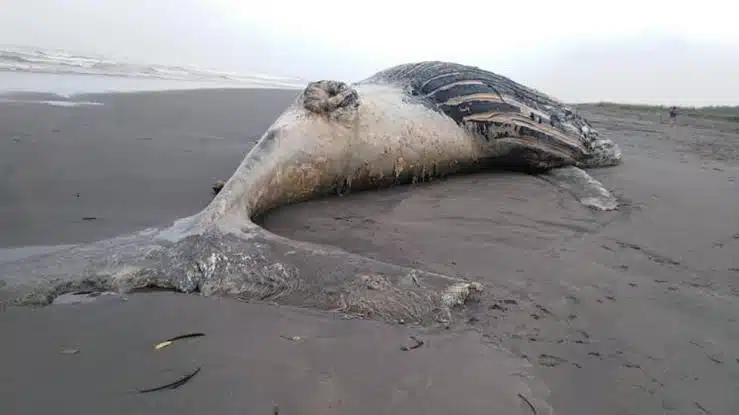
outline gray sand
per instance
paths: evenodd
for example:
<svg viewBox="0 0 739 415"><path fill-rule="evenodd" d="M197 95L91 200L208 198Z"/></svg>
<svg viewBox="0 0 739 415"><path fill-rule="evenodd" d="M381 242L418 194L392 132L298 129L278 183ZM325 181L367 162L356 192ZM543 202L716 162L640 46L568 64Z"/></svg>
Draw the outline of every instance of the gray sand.
<svg viewBox="0 0 739 415"><path fill-rule="evenodd" d="M74 100L101 102L104 106L60 107L37 104L0 103L0 205L0 247L90 242L153 226L158 226L197 212L211 200L210 187L215 180L229 177L252 145L299 91L257 89L253 90L210 90L80 95Z"/></svg>
<svg viewBox="0 0 739 415"><path fill-rule="evenodd" d="M3 331L16 334L0 343L4 363L0 376L0 411L3 415L56 413L71 414L271 414L276 403L281 414L351 414L364 415L414 413L423 414L489 414L492 407L504 414L530 414L530 409L518 394L537 405L524 383L527 363L480 341L475 333L424 334L416 330L385 325L377 322L345 320L339 315L273 306L246 304L230 300L161 293L131 295L126 302L112 297L91 304L63 305L34 311L12 310L0 316ZM166 384L200 368L201 372L179 389L142 394L137 391ZM181 341L154 352L153 346L170 337L191 332L204 332L207 336ZM404 352L401 347L412 344L410 334L424 341L424 346Z"/></svg>
<svg viewBox="0 0 739 415"><path fill-rule="evenodd" d="M660 123L658 115L612 108L586 107L585 116L624 148L625 165L590 172L621 198L619 212L595 212L581 206L566 192L536 177L505 173L486 173L431 183L319 200L283 208L264 218L265 227L291 238L334 245L379 260L475 279L486 284L486 297L464 310L467 324L429 342L430 347L403 353L398 347L410 330L363 321L336 320L334 315L167 294L132 295L126 303L104 302L8 312L0 316L4 339L0 352L5 362L0 377L0 413L35 413L51 406L88 413L203 413L266 413L274 399L286 408L282 413L322 413L339 398L343 403L327 413L421 413L515 413L494 405L497 399L527 413L510 376L531 362L537 395L551 389L549 402L559 414L739 414L739 302L739 177L739 136L737 124L683 117L675 128ZM61 108L0 104L0 167L8 181L0 181L0 245L54 244L93 240L170 221L197 211L208 201L212 179L228 177L255 139L295 94L295 90L273 95L261 91L204 91L99 96L85 99L107 102L103 107ZM141 387L138 379L191 369L194 360L203 361L203 372L180 389L143 398L119 395L122 388ZM153 360L145 346L182 331L208 331L207 336L165 361ZM427 396L420 377L425 369L443 384ZM410 399L402 411L383 400L399 394ZM322 338L322 343L286 341L280 334ZM57 353L62 347L79 347L77 356ZM86 390L86 401L71 398ZM49 396L48 407L36 397ZM81 221L88 214L102 220ZM65 385L52 382L64 375ZM486 398L487 408L474 397Z"/></svg>

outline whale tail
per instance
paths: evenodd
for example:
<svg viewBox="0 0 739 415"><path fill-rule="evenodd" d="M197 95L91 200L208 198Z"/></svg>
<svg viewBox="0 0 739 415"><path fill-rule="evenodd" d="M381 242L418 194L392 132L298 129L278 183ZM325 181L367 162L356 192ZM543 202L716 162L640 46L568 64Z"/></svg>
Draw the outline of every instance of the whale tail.
<svg viewBox="0 0 739 415"><path fill-rule="evenodd" d="M0 254L0 302L21 305L47 305L63 294L85 291L126 293L144 289L162 289L188 293L225 296L247 301L258 300L297 306L305 306L392 321L402 320L421 323L448 322L451 317L451 309L482 289L479 285L443 275L391 265L348 253L336 248L293 241L273 234L250 222L243 223L239 232L221 222L196 231L181 232L197 223L192 217L163 230L152 229L91 244L59 248L30 256Z"/></svg>

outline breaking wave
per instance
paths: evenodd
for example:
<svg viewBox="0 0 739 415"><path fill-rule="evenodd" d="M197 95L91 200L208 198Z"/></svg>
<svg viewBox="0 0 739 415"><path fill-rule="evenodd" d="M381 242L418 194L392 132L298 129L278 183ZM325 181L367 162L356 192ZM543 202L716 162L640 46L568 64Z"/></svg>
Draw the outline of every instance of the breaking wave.
<svg viewBox="0 0 739 415"><path fill-rule="evenodd" d="M169 80L205 82L216 82L220 84L227 84L251 86L263 86L287 88L302 88L308 83L298 78L281 77L259 74L239 74L179 66L128 63L110 59L101 56L83 55L56 50L50 50L28 47L0 45L0 72L42 73L53 74L74 74Z"/></svg>

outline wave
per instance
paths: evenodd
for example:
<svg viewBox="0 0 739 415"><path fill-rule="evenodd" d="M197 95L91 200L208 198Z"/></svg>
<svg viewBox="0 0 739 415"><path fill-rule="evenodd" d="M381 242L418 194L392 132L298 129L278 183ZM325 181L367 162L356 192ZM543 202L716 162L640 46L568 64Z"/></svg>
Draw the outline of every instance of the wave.
<svg viewBox="0 0 739 415"><path fill-rule="evenodd" d="M56 100L32 100L14 99L10 98L0 97L0 103L8 103L31 104L40 104L52 106L65 107L93 106L101 106L105 104L93 101L78 101Z"/></svg>
<svg viewBox="0 0 739 415"><path fill-rule="evenodd" d="M308 83L300 78L281 77L261 74L240 74L180 66L128 63L107 58L102 56L82 55L59 50L51 50L19 46L0 46L0 71L11 72L61 74L96 75L135 78L205 82L217 82L223 84L246 85L264 85L287 88L302 88Z"/></svg>

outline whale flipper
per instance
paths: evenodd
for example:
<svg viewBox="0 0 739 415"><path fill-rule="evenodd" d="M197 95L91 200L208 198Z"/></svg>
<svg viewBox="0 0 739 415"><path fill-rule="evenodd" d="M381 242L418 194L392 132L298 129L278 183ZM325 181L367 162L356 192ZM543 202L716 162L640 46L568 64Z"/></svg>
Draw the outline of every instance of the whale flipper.
<svg viewBox="0 0 739 415"><path fill-rule="evenodd" d="M565 167L553 169L544 174L540 175L543 179L568 191L585 206L599 210L616 210L618 207L618 200L603 184L581 168L574 166L567 166Z"/></svg>

